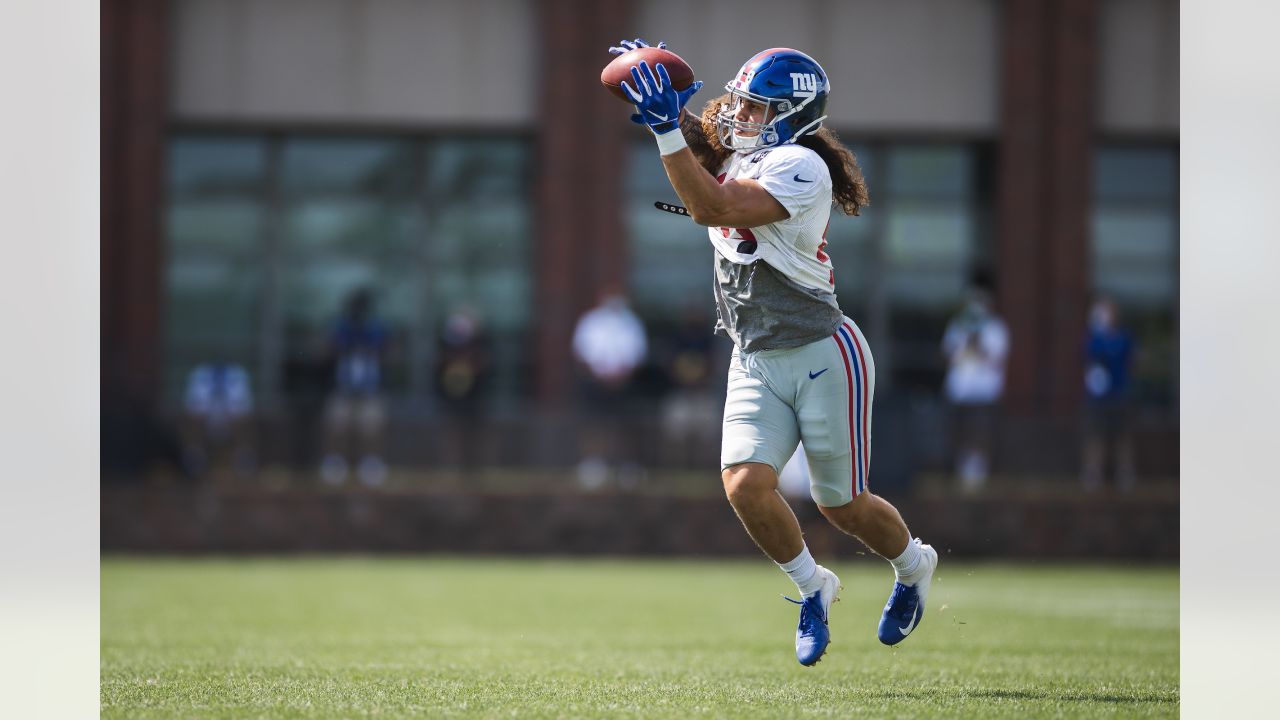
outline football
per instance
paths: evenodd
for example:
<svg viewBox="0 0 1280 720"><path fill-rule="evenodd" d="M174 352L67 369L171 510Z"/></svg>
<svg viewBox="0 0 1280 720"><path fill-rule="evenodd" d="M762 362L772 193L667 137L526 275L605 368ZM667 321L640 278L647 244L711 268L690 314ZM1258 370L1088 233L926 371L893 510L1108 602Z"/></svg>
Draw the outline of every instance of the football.
<svg viewBox="0 0 1280 720"><path fill-rule="evenodd" d="M693 69L681 58L671 51L654 47L640 47L618 56L614 59L602 70L600 78L602 84L615 96L628 103L633 102L622 89L619 84L624 80L629 84L634 84L630 71L631 66L637 66L641 61L646 61L657 76L657 64L663 65L670 77L673 85L677 90L686 90L695 80Z"/></svg>

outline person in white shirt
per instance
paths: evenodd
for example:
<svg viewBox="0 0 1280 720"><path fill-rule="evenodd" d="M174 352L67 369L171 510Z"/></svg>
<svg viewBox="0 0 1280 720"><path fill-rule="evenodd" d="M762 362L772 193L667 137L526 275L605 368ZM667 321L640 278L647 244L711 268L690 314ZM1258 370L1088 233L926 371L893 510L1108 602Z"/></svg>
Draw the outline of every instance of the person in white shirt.
<svg viewBox="0 0 1280 720"><path fill-rule="evenodd" d="M945 395L953 407L953 432L956 448L956 474L964 491L975 492L985 484L990 471L990 457L996 410L1003 393L1005 370L1010 341L1006 324L992 311L990 296L986 289L979 285L972 289L966 306L948 325L942 341L942 351L948 362L948 370L945 381Z"/></svg>
<svg viewBox="0 0 1280 720"><path fill-rule="evenodd" d="M602 384L610 386L624 385L644 360L648 349L644 326L629 306L624 296L610 290L602 298L598 305L586 312L578 321L573 338L574 355L590 370L592 376Z"/></svg>
<svg viewBox="0 0 1280 720"><path fill-rule="evenodd" d="M637 467L623 456L624 447L618 437L629 412L626 403L631 381L647 356L648 344L643 323L629 306L625 297L618 288L609 287L602 292L598 303L579 319L572 340L574 356L585 371L583 387L586 415L581 445L581 457L578 468L578 483L586 489L598 489L607 483L617 464L624 466L620 483L630 484L636 480Z"/></svg>

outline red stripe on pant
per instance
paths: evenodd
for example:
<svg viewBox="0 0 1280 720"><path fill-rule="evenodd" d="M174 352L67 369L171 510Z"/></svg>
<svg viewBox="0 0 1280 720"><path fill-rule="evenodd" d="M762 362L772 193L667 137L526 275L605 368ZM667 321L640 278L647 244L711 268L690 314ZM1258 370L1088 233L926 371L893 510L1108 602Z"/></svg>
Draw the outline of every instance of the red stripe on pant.
<svg viewBox="0 0 1280 720"><path fill-rule="evenodd" d="M857 334L848 322L843 324L853 342L858 355L858 359L862 372L863 386L865 390L865 400L861 408L862 418L862 435L863 487L864 491L869 484L869 428L868 415L872 400L872 385L866 367L864 352Z"/></svg>
<svg viewBox="0 0 1280 720"><path fill-rule="evenodd" d="M862 464L855 420L855 414L854 404L857 390L855 386L848 350L838 331L833 336L841 355L846 373L848 404L848 416L850 439L850 450L853 457L854 466L851 481L853 493L855 498L859 492L857 479L859 474L859 469Z"/></svg>

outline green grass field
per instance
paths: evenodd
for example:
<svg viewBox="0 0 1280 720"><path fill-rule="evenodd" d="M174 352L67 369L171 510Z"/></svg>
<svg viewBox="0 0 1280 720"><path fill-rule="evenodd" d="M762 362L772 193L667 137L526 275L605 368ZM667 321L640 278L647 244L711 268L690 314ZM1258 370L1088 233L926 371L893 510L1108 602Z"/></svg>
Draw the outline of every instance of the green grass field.
<svg viewBox="0 0 1280 720"><path fill-rule="evenodd" d="M797 608L778 596L795 588L768 561L694 561L321 558L232 560L105 558L101 566L101 704L103 718L614 717L968 717L979 718L1176 717L1179 710L1179 608L1176 568L1047 567L942 563L933 587L928 614L917 632L893 650L876 642L875 627L893 577L886 562L832 564L846 587L831 615L833 645L815 668L800 668L791 649Z"/></svg>

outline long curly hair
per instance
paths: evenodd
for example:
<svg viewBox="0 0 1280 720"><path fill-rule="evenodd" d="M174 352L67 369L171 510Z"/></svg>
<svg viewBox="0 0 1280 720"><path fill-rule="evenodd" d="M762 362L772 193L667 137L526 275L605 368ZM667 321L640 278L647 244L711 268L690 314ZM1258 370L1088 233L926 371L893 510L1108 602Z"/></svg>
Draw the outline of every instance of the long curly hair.
<svg viewBox="0 0 1280 720"><path fill-rule="evenodd" d="M858 216L861 208L870 205L868 189L854 153L841 143L835 132L823 127L817 133L803 136L795 144L814 150L828 167L833 182L833 200L845 215ZM682 117L681 128L685 135L687 144L700 164L714 177L734 151L721 145L717 128L716 117L722 104L730 102L730 94L726 93L706 103L700 117L687 113Z"/></svg>

